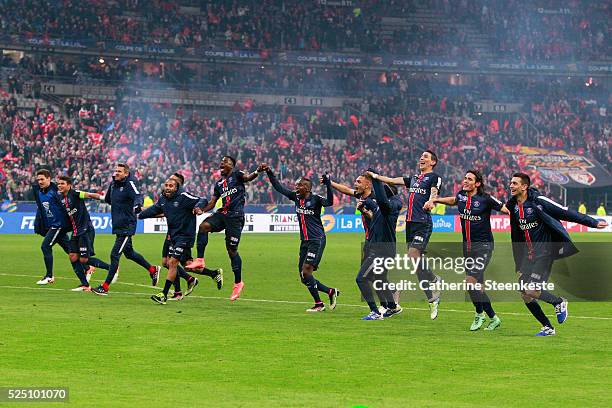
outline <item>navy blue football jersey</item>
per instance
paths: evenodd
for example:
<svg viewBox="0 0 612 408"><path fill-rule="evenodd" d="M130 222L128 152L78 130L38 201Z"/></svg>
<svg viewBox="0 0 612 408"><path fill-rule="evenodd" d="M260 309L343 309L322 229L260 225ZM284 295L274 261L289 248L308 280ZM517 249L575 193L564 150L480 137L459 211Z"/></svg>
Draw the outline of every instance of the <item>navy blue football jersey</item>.
<svg viewBox="0 0 612 408"><path fill-rule="evenodd" d="M478 242L493 242L493 235L491 229L490 218L492 210L500 211L503 205L502 202L487 194L476 194L470 197L464 190L460 190L455 196L462 228L463 239L465 243Z"/></svg>
<svg viewBox="0 0 612 408"><path fill-rule="evenodd" d="M243 179L244 173L241 171L235 170L227 177L223 177L215 183L213 195L221 199L222 205L217 212L229 216L244 216L244 206L246 202L245 185Z"/></svg>
<svg viewBox="0 0 612 408"><path fill-rule="evenodd" d="M72 232L74 236L79 236L86 233L91 223L89 214L85 204L85 200L80 197L80 191L74 189L70 189L65 196L58 192L58 197L62 203L65 209L67 217L67 226Z"/></svg>
<svg viewBox="0 0 612 408"><path fill-rule="evenodd" d="M441 183L441 178L435 173L431 172L426 174L416 175L409 178L404 176L404 185L407 187L409 196L406 217L406 222L413 222L432 223L431 215L429 211L425 211L423 207L430 197L432 187L436 187L440 191Z"/></svg>
<svg viewBox="0 0 612 408"><path fill-rule="evenodd" d="M278 181L273 173L267 172L273 188L295 203L295 210L297 215L300 228L300 234L301 240L318 240L325 237L325 233L321 219L321 211L322 207L331 206L333 203L333 194L330 182L326 184L326 198L316 194L311 194L307 197L303 198L299 198L295 192L285 187Z"/></svg>

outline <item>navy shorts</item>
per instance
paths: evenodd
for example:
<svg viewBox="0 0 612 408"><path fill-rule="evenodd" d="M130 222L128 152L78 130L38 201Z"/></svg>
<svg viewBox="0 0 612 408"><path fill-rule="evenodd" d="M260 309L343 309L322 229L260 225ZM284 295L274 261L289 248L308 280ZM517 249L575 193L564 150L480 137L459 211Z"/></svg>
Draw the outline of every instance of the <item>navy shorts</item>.
<svg viewBox="0 0 612 408"><path fill-rule="evenodd" d="M521 264L519 281L526 283L540 283L547 282L550 277L552 270L552 266L554 259L550 256L537 257L532 259L526 256Z"/></svg>
<svg viewBox="0 0 612 408"><path fill-rule="evenodd" d="M406 242L408 247L412 247L418 249L422 252L425 251L432 233L432 223L416 222L406 222Z"/></svg>
<svg viewBox="0 0 612 408"><path fill-rule="evenodd" d="M491 260L493 250L492 246L482 243L475 242L471 243L471 247L469 253L464 244L464 259L470 258L472 259L466 267L466 275L475 278L479 283L484 284L484 273Z"/></svg>
<svg viewBox="0 0 612 408"><path fill-rule="evenodd" d="M168 251L168 257L174 258L178 260L182 263L187 262L191 257L191 251L192 243L189 243L187 240L179 238L180 239L171 239L169 244Z"/></svg>
<svg viewBox="0 0 612 408"><path fill-rule="evenodd" d="M323 238L319 240L305 240L301 241L300 249L299 262L299 267L300 273L304 263L311 264L314 268L314 270L318 270L318 266L321 261L322 257L326 244L326 240L327 239Z"/></svg>
<svg viewBox="0 0 612 408"><path fill-rule="evenodd" d="M233 249L237 249L240 241L241 235L245 222L244 216L237 216L231 217L217 212L205 219L205 221L211 225L211 232L219 232L225 230L226 247Z"/></svg>
<svg viewBox="0 0 612 408"><path fill-rule="evenodd" d="M95 256L94 246L95 234L95 230L90 228L86 233L78 236L72 236L70 240L70 253L78 253L81 258L87 258Z"/></svg>

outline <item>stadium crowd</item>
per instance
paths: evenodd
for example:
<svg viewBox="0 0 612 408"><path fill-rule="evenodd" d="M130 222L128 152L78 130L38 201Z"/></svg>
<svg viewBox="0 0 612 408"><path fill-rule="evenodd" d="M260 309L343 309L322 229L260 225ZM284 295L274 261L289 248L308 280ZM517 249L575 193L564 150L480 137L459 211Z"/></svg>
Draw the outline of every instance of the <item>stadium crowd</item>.
<svg viewBox="0 0 612 408"><path fill-rule="evenodd" d="M490 191L501 198L507 195L508 171L520 166L499 148L503 140L506 144L564 148L594 156L611 170L612 127L609 118L581 99L554 99L533 105L528 115L500 121L473 113L467 98L452 98L392 96L384 98L365 98L360 105L340 110L305 110L298 113L286 110L272 113L261 111L247 103L237 104L232 111L216 116L205 116L179 108L173 111L164 106L134 103L114 107L101 102L67 99L60 114L40 106L33 114L17 110L13 98L5 99L0 106L0 198L14 200L31 199L29 184L35 169L43 166L74 177L80 188L100 192L107 183L114 163L124 161L134 168L151 198L156 196L165 177L177 170L185 174L189 190L208 195L214 180L219 177L218 160L225 153L239 158L239 167L252 170L258 163L267 162L289 183L301 174L315 178L327 170L338 180L349 183L364 169L371 166L383 174L399 175L412 173L421 150L432 147L439 153L441 164L436 170L446 177L445 192L456 192L464 169L475 166L483 171ZM270 203L277 200L263 181L250 184L248 191L249 203ZM527 120L539 128L539 132L527 132ZM537 186L545 187L537 174L533 174ZM330 138L336 141L331 144L323 142Z"/></svg>
<svg viewBox="0 0 612 408"><path fill-rule="evenodd" d="M416 10L417 5L442 13L451 22L470 24L489 37L491 52L498 58L521 60L600 60L609 57L610 45L606 38L609 31L610 5L606 2L575 0L560 7L558 1L548 0L537 4L524 0L433 1L381 1L370 0L354 1L347 5L329 5L322 1L305 2L294 0L220 0L197 3L156 0L148 4L139 0L123 0L112 2L97 0L2 0L0 4L0 27L3 34L48 41L52 39L94 43L102 47L107 42L210 49L222 48L256 50L265 53L271 50L303 50L316 51L359 50L365 52L387 52L424 56L475 57L465 33L449 24L412 24L396 29L390 36L380 30L382 17L406 17Z"/></svg>

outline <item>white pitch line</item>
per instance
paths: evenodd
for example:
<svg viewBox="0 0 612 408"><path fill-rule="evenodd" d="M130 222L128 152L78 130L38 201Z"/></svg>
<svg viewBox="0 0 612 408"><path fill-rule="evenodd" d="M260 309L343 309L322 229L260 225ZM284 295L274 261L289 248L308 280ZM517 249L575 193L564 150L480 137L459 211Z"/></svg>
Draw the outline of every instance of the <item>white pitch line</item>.
<svg viewBox="0 0 612 408"><path fill-rule="evenodd" d="M302 305L310 305L312 302L294 301L282 300L262 299L246 298L240 297L241 301L265 303L297 304ZM38 290L67 291L72 291L69 289L42 287L10 286L0 285L0 288L13 289ZM601 320L607 321L612 320L612 317L582 316L570 315L572 319ZM206 299L211 300L227 300L226 297L205 296L195 295L189 295L190 298ZM111 294L148 296L152 293L134 292L128 292L112 291ZM125 285L143 287L152 289L156 289L149 285L144 285L126 282L116 282L116 284L121 284ZM447 309L441 308L441 311L457 313L473 313L473 311L453 309ZM339 303L339 306L343 307L366 308L369 306L361 305ZM29 277L35 278L38 276L0 273L0 276ZM530 314L513 312L506 312L502 315L519 316L531 316ZM430 311L425 308L403 307L407 310L424 311ZM72 279L64 277L56 277L56 279Z"/></svg>

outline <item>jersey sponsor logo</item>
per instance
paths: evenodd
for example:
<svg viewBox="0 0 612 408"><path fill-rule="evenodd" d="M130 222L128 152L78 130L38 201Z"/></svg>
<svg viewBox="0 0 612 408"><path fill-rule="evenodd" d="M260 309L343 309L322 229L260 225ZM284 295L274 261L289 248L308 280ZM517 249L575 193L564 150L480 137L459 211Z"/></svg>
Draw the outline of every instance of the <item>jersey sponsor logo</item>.
<svg viewBox="0 0 612 408"><path fill-rule="evenodd" d="M461 219L469 221L481 221L482 219L483 218L479 215L472 215L468 213L460 213L459 216Z"/></svg>
<svg viewBox="0 0 612 408"><path fill-rule="evenodd" d="M237 188L233 188L230 190L228 190L222 193L220 198L223 199L227 197L229 195L231 195L238 192L238 190ZM226 189L228 188L223 188Z"/></svg>
<svg viewBox="0 0 612 408"><path fill-rule="evenodd" d="M409 193L413 193L422 194L424 195L427 194L427 190L422 188L418 188L418 183L414 186L416 187L412 187L409 189Z"/></svg>
<svg viewBox="0 0 612 408"><path fill-rule="evenodd" d="M529 223L524 219L519 219L519 225L520 229L524 231L527 230L538 227L539 223L537 221Z"/></svg>

